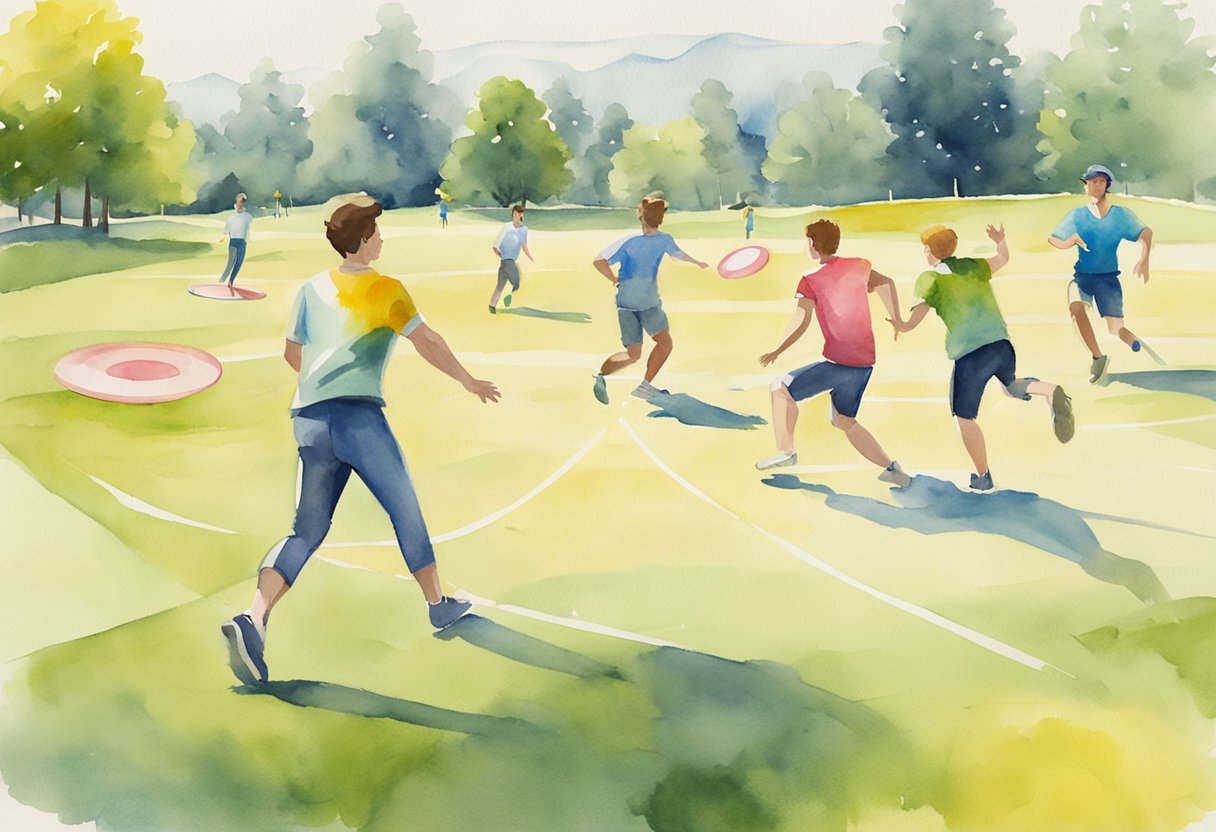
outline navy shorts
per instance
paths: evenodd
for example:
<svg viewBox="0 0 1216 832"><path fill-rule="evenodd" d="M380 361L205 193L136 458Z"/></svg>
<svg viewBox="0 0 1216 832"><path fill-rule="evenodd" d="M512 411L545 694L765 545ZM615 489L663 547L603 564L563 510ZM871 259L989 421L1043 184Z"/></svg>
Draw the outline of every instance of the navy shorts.
<svg viewBox="0 0 1216 832"><path fill-rule="evenodd" d="M1009 387L1015 379L1016 355L1011 342L1005 339L979 347L956 360L952 374L950 398L952 414L958 418L976 419L986 383L994 376L1004 387Z"/></svg>
<svg viewBox="0 0 1216 832"><path fill-rule="evenodd" d="M1118 272L1096 274L1074 273L1074 281L1079 291L1082 301L1088 305L1096 307L1100 316L1105 317L1122 318L1124 315L1122 290Z"/></svg>
<svg viewBox="0 0 1216 832"><path fill-rule="evenodd" d="M617 309L622 343L626 347L643 342L643 331L652 337L669 328L668 319L660 304L643 310Z"/></svg>
<svg viewBox="0 0 1216 832"><path fill-rule="evenodd" d="M862 398L873 370L872 366L860 367L839 364L829 361L821 361L798 369L778 379L777 383L786 387L794 401L801 401L830 389L832 406L835 412L850 418L856 418Z"/></svg>

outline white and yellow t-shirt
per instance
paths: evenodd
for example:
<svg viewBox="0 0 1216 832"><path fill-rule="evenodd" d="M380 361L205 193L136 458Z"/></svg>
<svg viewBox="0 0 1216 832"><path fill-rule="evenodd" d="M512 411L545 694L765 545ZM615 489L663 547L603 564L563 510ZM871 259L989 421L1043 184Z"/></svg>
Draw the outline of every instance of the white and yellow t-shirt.
<svg viewBox="0 0 1216 832"><path fill-rule="evenodd" d="M369 270L357 273L335 270L323 272L309 279L299 290L294 305L287 339L303 346L297 393L292 406L293 411L321 401L338 398L355 398L374 401L383 405L382 382L385 368L397 336L407 336L425 321L400 281Z"/></svg>

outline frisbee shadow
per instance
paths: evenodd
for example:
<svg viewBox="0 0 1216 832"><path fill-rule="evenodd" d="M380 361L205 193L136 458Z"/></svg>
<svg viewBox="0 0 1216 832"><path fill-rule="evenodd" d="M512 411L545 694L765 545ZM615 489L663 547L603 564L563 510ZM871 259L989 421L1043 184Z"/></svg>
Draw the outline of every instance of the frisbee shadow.
<svg viewBox="0 0 1216 832"><path fill-rule="evenodd" d="M762 417L742 414L723 408L715 406L684 393L661 393L647 400L649 404L657 409L647 415L651 418L673 418L685 425L708 427L722 429L751 430L760 425L768 424Z"/></svg>
<svg viewBox="0 0 1216 832"><path fill-rule="evenodd" d="M1216 402L1216 370L1160 370L1110 374L1105 380L1106 384L1119 383L1155 392L1171 392L1202 397Z"/></svg>
<svg viewBox="0 0 1216 832"><path fill-rule="evenodd" d="M531 724L519 719L464 712L397 698L332 683L307 680L275 680L252 686L246 685L234 686L232 690L243 695L267 695L297 707L314 708L368 718L382 718L433 729L480 736L490 736L524 728L534 728Z"/></svg>
<svg viewBox="0 0 1216 832"><path fill-rule="evenodd" d="M954 532L976 532L1009 538L1075 563L1094 579L1126 588L1146 605L1171 600L1152 568L1140 561L1123 557L1104 549L1085 519L1103 519L1204 537L1194 533L1131 519L1080 511L1030 492L1000 491L984 494L964 492L952 483L918 474L907 487L890 489L899 505L893 505L870 498L839 493L825 485L804 482L795 475L778 474L761 481L767 486L791 490L803 490L826 496L825 506L890 528L907 529L926 535Z"/></svg>
<svg viewBox="0 0 1216 832"><path fill-rule="evenodd" d="M562 312L543 310L528 307L498 308L496 315L514 315L571 323L589 323L592 319L589 314L581 312Z"/></svg>
<svg viewBox="0 0 1216 832"><path fill-rule="evenodd" d="M599 678L624 679L619 670L614 667L534 637L516 631L478 615L470 613L445 629L435 633L434 638L447 641L458 639L516 662L589 680Z"/></svg>

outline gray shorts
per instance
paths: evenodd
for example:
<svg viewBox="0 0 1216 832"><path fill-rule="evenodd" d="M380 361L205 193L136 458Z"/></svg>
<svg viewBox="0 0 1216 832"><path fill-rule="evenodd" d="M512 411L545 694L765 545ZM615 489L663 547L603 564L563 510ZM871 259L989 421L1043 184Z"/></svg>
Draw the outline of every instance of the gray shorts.
<svg viewBox="0 0 1216 832"><path fill-rule="evenodd" d="M660 304L643 310L617 309L620 327L622 344L626 347L643 342L643 331L652 337L669 328L669 323L666 315Z"/></svg>
<svg viewBox="0 0 1216 832"><path fill-rule="evenodd" d="M520 272L516 261L504 259L500 261L496 287L496 291L501 292L509 281L513 291L519 289L520 283Z"/></svg>

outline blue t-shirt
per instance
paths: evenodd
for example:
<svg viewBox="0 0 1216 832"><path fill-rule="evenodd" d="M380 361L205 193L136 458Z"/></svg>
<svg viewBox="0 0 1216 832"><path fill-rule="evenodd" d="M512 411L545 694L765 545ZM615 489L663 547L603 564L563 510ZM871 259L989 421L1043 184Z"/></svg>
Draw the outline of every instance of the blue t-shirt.
<svg viewBox="0 0 1216 832"><path fill-rule="evenodd" d="M495 247L499 249L502 260L517 260L522 248L527 242L528 229L525 224L516 228L512 222L508 222L503 227L495 242Z"/></svg>
<svg viewBox="0 0 1216 832"><path fill-rule="evenodd" d="M619 264L617 296L617 308L641 311L661 304L657 283L658 268L664 255L685 255L671 236L661 231L651 235L639 234L616 241L601 252L600 257L612 265Z"/></svg>
<svg viewBox="0 0 1216 832"><path fill-rule="evenodd" d="M1119 273L1117 249L1121 240L1136 241L1146 227L1132 211L1114 204L1101 220L1086 206L1081 206L1069 212L1051 234L1055 238L1065 240L1077 233L1088 247L1089 252L1078 247L1078 259L1074 270L1081 274L1100 274Z"/></svg>

